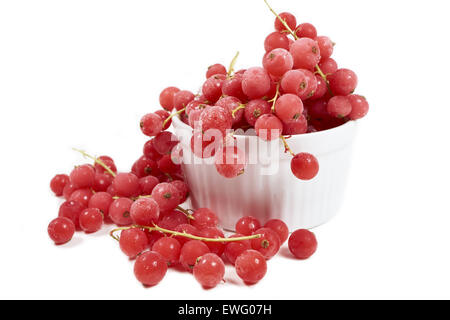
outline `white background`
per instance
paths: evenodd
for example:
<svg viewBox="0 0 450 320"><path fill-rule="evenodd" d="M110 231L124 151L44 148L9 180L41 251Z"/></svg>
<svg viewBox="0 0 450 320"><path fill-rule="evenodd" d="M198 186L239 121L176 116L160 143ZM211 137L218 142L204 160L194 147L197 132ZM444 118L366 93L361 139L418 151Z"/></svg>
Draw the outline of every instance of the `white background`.
<svg viewBox="0 0 450 320"><path fill-rule="evenodd" d="M139 130L138 121L143 114L157 109L159 92L169 84L194 91L202 84L207 66L217 62L227 64L238 49L242 52L237 68L261 64L264 37L272 31L273 17L261 0L195 1L28 1L0 1L0 139L1 143L0 210L0 298L92 298L193 299L268 298L306 299L323 298L450 298L449 121L449 21L446 1L271 1L278 11L291 10L302 21L314 22L321 34L329 36L336 42L335 57L341 66L354 69L360 77L358 92L366 96L372 105L369 116L361 122L346 199L340 214L332 222L315 230L319 241L319 250L311 260L302 262L279 256L269 262L269 272L261 283L252 287L244 286L231 269L227 272L226 283L211 291L204 291L189 274L170 271L160 285L146 290L134 279L131 263L121 253L116 243L107 236L108 228L93 236L78 234L68 246L54 247L47 235L47 223L56 216L60 202L52 196L48 184L54 174L67 171L84 160L70 149L79 146L97 155L108 154L114 157L121 170L129 170L146 140Z"/></svg>

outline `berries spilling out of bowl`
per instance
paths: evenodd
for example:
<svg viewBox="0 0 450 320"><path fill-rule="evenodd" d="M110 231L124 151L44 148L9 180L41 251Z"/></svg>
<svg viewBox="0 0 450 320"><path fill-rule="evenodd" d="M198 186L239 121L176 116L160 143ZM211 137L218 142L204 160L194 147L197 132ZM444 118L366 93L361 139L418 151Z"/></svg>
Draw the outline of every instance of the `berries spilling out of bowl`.
<svg viewBox="0 0 450 320"><path fill-rule="evenodd" d="M113 159L107 156L94 157L81 150L75 150L94 162L75 167L69 175L57 175L51 181L50 186L55 195L66 200L60 207L58 217L49 224L47 232L56 245L68 243L77 231L92 233L99 231L104 223L112 223L118 226L110 233L126 256L135 260L134 271L136 278L145 286L157 285L164 277L168 269L179 266L192 274L204 288L213 288L223 281L226 261L235 266L236 273L247 284L257 283L265 276L267 269L266 261L275 256L286 241L293 256L299 259L308 259L317 250L317 240L312 232L298 229L289 236L288 226L282 220L271 220L264 223L249 215L236 222L236 233L228 237L218 228L219 216L208 208L193 210L180 207L188 199L189 189L180 166L182 156L178 139L168 130L175 115L192 127L191 150L199 158L214 158L214 164L219 174L226 178L234 178L244 174L247 162L246 155L236 144L233 135L235 130L253 128L261 141L280 141L286 152L292 155L291 168L294 177L304 181L315 179L319 171L319 163L315 156L304 151L297 153L290 148L288 142L290 136L330 129L365 116L369 107L365 98L354 94L357 83L357 75L349 69L338 69L337 64L331 57L335 45L329 38L317 35L315 27L308 23L297 24L295 16L289 13L277 14L264 0L275 15L275 32L268 35L264 43L265 51L261 67L252 67L238 71L234 70L238 55L233 59L228 69L219 63L209 67L200 93L196 95L189 91L171 87L164 89L159 98L162 110L143 116L139 124L143 134L152 138L144 144L142 155L133 165L130 172L119 172Z"/></svg>

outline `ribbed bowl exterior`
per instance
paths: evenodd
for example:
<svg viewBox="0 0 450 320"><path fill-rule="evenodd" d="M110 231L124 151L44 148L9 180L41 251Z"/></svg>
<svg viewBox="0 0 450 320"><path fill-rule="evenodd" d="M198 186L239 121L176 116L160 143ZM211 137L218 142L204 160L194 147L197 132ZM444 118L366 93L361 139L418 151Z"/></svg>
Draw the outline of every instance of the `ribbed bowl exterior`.
<svg viewBox="0 0 450 320"><path fill-rule="evenodd" d="M279 160L279 169L275 175L263 175L261 170L266 167L261 163L251 164L247 166L244 174L234 179L226 179L218 174L214 165L196 159L202 163L182 164L190 190L191 206L195 209L205 207L210 208L218 214L221 226L228 230L234 230L236 221L243 216L250 215L257 217L262 223L270 219L280 219L287 223L291 230L303 228L309 229L324 224L334 217L340 209L343 199L352 156L352 147L357 127L356 122L348 122L347 124L331 130L309 134L293 136L287 140L294 153L308 152L316 156L320 165L320 171L316 178L307 182L299 180L292 174L290 167L291 156L284 153L284 146L279 141L279 154L283 154ZM181 122L178 118L174 118L175 133L182 142L183 158L192 157L189 142L192 135L192 128ZM256 136L234 136L248 145L251 139L258 139ZM245 148L248 158L250 148Z"/></svg>

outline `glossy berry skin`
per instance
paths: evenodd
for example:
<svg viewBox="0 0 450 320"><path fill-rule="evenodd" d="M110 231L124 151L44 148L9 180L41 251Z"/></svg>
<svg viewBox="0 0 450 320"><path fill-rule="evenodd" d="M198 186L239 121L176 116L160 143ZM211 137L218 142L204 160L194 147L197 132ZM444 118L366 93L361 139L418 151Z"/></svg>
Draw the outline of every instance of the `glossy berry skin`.
<svg viewBox="0 0 450 320"><path fill-rule="evenodd" d="M95 180L94 184L92 188L95 192L102 192L107 191L108 187L112 184L113 178L109 173L99 173L97 172L95 176Z"/></svg>
<svg viewBox="0 0 450 320"><path fill-rule="evenodd" d="M330 75L334 73L338 70L338 66L335 60L331 58L327 58L329 59L322 59L320 63L319 62L319 67L326 76Z"/></svg>
<svg viewBox="0 0 450 320"><path fill-rule="evenodd" d="M143 151L144 156L155 161L157 161L161 156L156 150L154 147L154 139L151 139L144 144Z"/></svg>
<svg viewBox="0 0 450 320"><path fill-rule="evenodd" d="M319 165L318 161L315 156L308 153L298 153L291 161L291 169L293 173L298 179L306 181L314 179L317 175L319 171Z"/></svg>
<svg viewBox="0 0 450 320"><path fill-rule="evenodd" d="M141 156L135 163L132 171L134 175L135 175L139 178L145 177L151 175L159 175L160 173L157 163L153 160L145 156Z"/></svg>
<svg viewBox="0 0 450 320"><path fill-rule="evenodd" d="M115 164L113 159L111 157L103 155L103 156L98 157L98 160L101 160L103 163L105 165L112 171L115 173L117 172L117 168ZM109 174L105 168L103 166L96 162L94 165L94 168L97 173L101 173L103 174L107 173Z"/></svg>
<svg viewBox="0 0 450 320"><path fill-rule="evenodd" d="M80 229L79 222L79 217L81 213L86 207L86 206L81 203L77 201L65 201L60 207L58 216L62 218L62 217L67 218L72 221L75 226L75 227L78 231Z"/></svg>
<svg viewBox="0 0 450 320"><path fill-rule="evenodd" d="M214 212L207 208L202 208L195 210L195 211L192 215L193 219L190 224L199 229L202 229L208 227L217 227L219 222L217 216Z"/></svg>
<svg viewBox="0 0 450 320"><path fill-rule="evenodd" d="M249 99L258 99L264 97L269 91L271 87L271 80L269 75L263 68L259 67L254 67L247 69L243 75L242 86L243 91Z"/></svg>
<svg viewBox="0 0 450 320"><path fill-rule="evenodd" d="M266 141L276 140L281 136L283 129L283 124L275 115L271 114L267 114L260 116L257 120L255 124L255 129L258 137Z"/></svg>
<svg viewBox="0 0 450 320"><path fill-rule="evenodd" d="M207 79L203 85L202 90L202 92L205 97L209 102L214 103L218 101L222 94L222 86L225 79L226 81L226 76L222 74L216 74Z"/></svg>
<svg viewBox="0 0 450 320"><path fill-rule="evenodd" d="M232 118L232 123L234 124L238 123L242 120L244 113L244 109L241 109L237 110L242 104L240 100L238 98L229 96L228 97L224 97L217 101L216 106L219 106L223 108L229 112ZM235 111L234 113L232 112Z"/></svg>
<svg viewBox="0 0 450 320"><path fill-rule="evenodd" d="M358 95L349 95L348 98L352 107L352 111L349 115L350 120L357 120L362 118L366 116L369 110L369 105L365 97Z"/></svg>
<svg viewBox="0 0 450 320"><path fill-rule="evenodd" d="M227 73L226 67L221 64L215 64L210 66L209 66L207 71L206 74L206 79L208 79L213 76L217 74L226 75Z"/></svg>
<svg viewBox="0 0 450 320"><path fill-rule="evenodd" d="M114 179L112 184L118 196L123 197L134 197L139 195L141 190L140 191L139 178L135 174L131 173L118 173Z"/></svg>
<svg viewBox="0 0 450 320"><path fill-rule="evenodd" d="M89 188L93 186L95 181L95 172L94 168L90 165L83 165L77 167L73 169L70 175L70 180L72 184L76 189Z"/></svg>
<svg viewBox="0 0 450 320"><path fill-rule="evenodd" d="M195 278L204 288L208 289L216 287L223 279L225 272L225 266L221 258L215 254L209 253L202 256L196 264L193 269L193 274Z"/></svg>
<svg viewBox="0 0 450 320"><path fill-rule="evenodd" d="M230 78L228 78L223 82L222 87L222 91L223 95L235 97L241 101L246 101L247 97L244 93L242 89L242 83L243 75L241 74L236 74L236 73Z"/></svg>
<svg viewBox="0 0 450 320"><path fill-rule="evenodd" d="M238 148L233 146L231 147L224 147L220 153L215 156L215 166L218 173L222 176L226 178L231 179L243 174L246 166L247 162L246 156L244 152Z"/></svg>
<svg viewBox="0 0 450 320"><path fill-rule="evenodd" d="M334 48L334 44L333 43L328 37L324 36L320 36L315 39L317 42L318 43L321 55L321 60L325 60L331 57L333 53Z"/></svg>
<svg viewBox="0 0 450 320"><path fill-rule="evenodd" d="M102 214L99 209L93 208L89 208L80 213L79 222L81 229L87 233L94 233L101 229L103 222L104 219Z"/></svg>
<svg viewBox="0 0 450 320"><path fill-rule="evenodd" d="M189 224L181 224L177 226L174 231L188 234L198 236L200 235L200 231L195 227ZM191 240L190 239L185 237L179 236L174 237L183 245L187 242Z"/></svg>
<svg viewBox="0 0 450 320"><path fill-rule="evenodd" d="M317 31L313 24L307 23L303 23L299 25L298 25L295 31L298 38L306 38L315 39L317 36Z"/></svg>
<svg viewBox="0 0 450 320"><path fill-rule="evenodd" d="M159 179L153 176L148 176L140 179L139 180L140 187L143 195L150 195L156 185L159 184Z"/></svg>
<svg viewBox="0 0 450 320"><path fill-rule="evenodd" d="M57 245L65 244L71 240L75 232L75 226L73 222L67 218L61 217L55 219L51 221L48 227L48 232L49 236L53 242Z"/></svg>
<svg viewBox="0 0 450 320"><path fill-rule="evenodd" d="M158 222L160 211L159 207L156 201L150 198L142 198L135 201L132 205L130 209L130 215L132 220L134 224L142 226L152 226Z"/></svg>
<svg viewBox="0 0 450 320"><path fill-rule="evenodd" d="M319 99L323 97L327 94L327 84L323 78L321 76L317 75L315 77L316 79L317 87L313 94L310 98L311 100L315 100Z"/></svg>
<svg viewBox="0 0 450 320"><path fill-rule="evenodd" d="M67 200L68 200L73 192L78 189L71 183L67 183L63 190L63 197Z"/></svg>
<svg viewBox="0 0 450 320"><path fill-rule="evenodd" d="M202 126L202 132L206 132L211 129L218 130L224 137L226 133L226 130L231 129L232 125L232 119L231 115L228 111L221 107L217 106L213 106L205 109L201 114L200 119Z"/></svg>
<svg viewBox="0 0 450 320"><path fill-rule="evenodd" d="M314 94L317 88L317 81L316 77L313 72L310 71L305 69L300 70L303 72L306 78L307 83L307 87L303 93L299 94L299 97L304 101L311 98Z"/></svg>
<svg viewBox="0 0 450 320"><path fill-rule="evenodd" d="M358 80L356 74L352 71L348 69L339 69L334 73L330 76L328 78L331 90L335 95L342 96L346 96L353 93L357 86Z"/></svg>
<svg viewBox="0 0 450 320"><path fill-rule="evenodd" d="M301 260L307 259L315 253L317 249L317 240L314 234L307 230L298 230L293 232L290 237L288 243L289 249L294 256L298 259L303 259Z"/></svg>
<svg viewBox="0 0 450 320"><path fill-rule="evenodd" d="M122 231L120 236L119 241L120 248L125 255L132 259L141 253L147 248L148 244L148 239L146 234L143 230L136 228L127 229Z"/></svg>
<svg viewBox="0 0 450 320"><path fill-rule="evenodd" d="M249 236L253 234L256 230L260 229L261 225L260 221L256 218L252 216L245 216L247 217L243 217L238 220L235 226L236 232L245 236Z"/></svg>
<svg viewBox="0 0 450 320"><path fill-rule="evenodd" d="M112 221L119 226L127 226L132 224L132 220L130 216L130 212L133 202L131 199L127 198L121 198L114 200L111 204L109 210L109 215Z"/></svg>
<svg viewBox="0 0 450 320"><path fill-rule="evenodd" d="M185 214L181 212L176 210L173 210L166 213L160 215L160 219L158 223L158 225L162 228L170 230L174 230L180 225L182 225L189 224L189 220Z"/></svg>
<svg viewBox="0 0 450 320"><path fill-rule="evenodd" d="M93 194L92 190L87 188L85 189L79 189L74 191L69 198L70 201L76 201L83 204L86 208L88 205L89 201Z"/></svg>
<svg viewBox="0 0 450 320"><path fill-rule="evenodd" d="M174 108L179 111L180 110L184 108L193 100L194 100L195 96L192 92L185 90L183 90L176 93L175 92L174 99Z"/></svg>
<svg viewBox="0 0 450 320"><path fill-rule="evenodd" d="M207 227L202 229L201 229L199 233L201 237L214 239L215 238L223 238L225 237L222 231L217 228L213 227ZM221 242L205 242L205 243L208 247L210 251L211 252L220 256L223 254L225 247L225 243Z"/></svg>
<svg viewBox="0 0 450 320"><path fill-rule="evenodd" d="M180 255L180 262L186 271L192 272L194 267L197 262L197 259L205 254L210 253L208 246L204 243L200 241L196 240L190 240L184 244L181 250Z"/></svg>
<svg viewBox="0 0 450 320"><path fill-rule="evenodd" d="M330 116L327 110L328 102L327 100L323 99L319 99L319 100L312 102L308 103L307 105L308 115L313 119L321 121L325 121L326 119L330 118Z"/></svg>
<svg viewBox="0 0 450 320"><path fill-rule="evenodd" d="M281 242L279 237L277 233L271 229L267 228L262 228L255 231L254 234L260 234L262 238L252 239L251 241L251 245L254 250L258 251L268 260L277 254L281 246Z"/></svg>
<svg viewBox="0 0 450 320"><path fill-rule="evenodd" d="M180 204L180 200L179 195L177 188L169 183L159 183L153 190L151 195L154 200L158 205L161 211L167 211L172 210Z"/></svg>
<svg viewBox="0 0 450 320"><path fill-rule="evenodd" d="M152 251L159 253L167 262L169 266L174 265L178 263L181 250L181 245L175 238L169 237L162 237L155 242L152 247Z"/></svg>
<svg viewBox="0 0 450 320"><path fill-rule="evenodd" d="M163 122L164 122L161 117L158 114L152 113L144 115L141 119L140 123L140 127L143 134L150 137L155 136L163 130Z"/></svg>
<svg viewBox="0 0 450 320"><path fill-rule="evenodd" d="M71 183L70 182L69 176L64 174L60 174L58 175L57 175L51 180L50 185L51 190L53 191L55 195L59 197L63 195L63 191L67 184Z"/></svg>
<svg viewBox="0 0 450 320"><path fill-rule="evenodd" d="M182 203L186 201L189 194L189 188L186 182L179 180L175 180L169 183L176 187L179 192L180 203Z"/></svg>
<svg viewBox="0 0 450 320"><path fill-rule="evenodd" d="M224 254L230 263L234 265L236 260L238 256L247 250L251 249L251 244L249 240L244 240L242 241L236 241L227 243L225 247ZM229 238L233 238L244 237L244 235L240 234L234 234Z"/></svg>
<svg viewBox="0 0 450 320"><path fill-rule="evenodd" d="M260 99L256 99L249 102L248 102L244 110L244 116L246 120L249 125L254 126L258 118L263 115L271 113L271 105L266 100Z"/></svg>
<svg viewBox="0 0 450 320"><path fill-rule="evenodd" d="M267 221L264 226L264 228L268 228L272 230L277 233L278 237L279 235L281 245L288 239L289 235L289 230L287 225L281 220L277 219L274 219Z"/></svg>
<svg viewBox="0 0 450 320"><path fill-rule="evenodd" d="M296 19L294 15L288 12L282 12L284 13L280 13L279 16L282 20L284 20L291 30L295 30L297 23ZM286 27L284 25L280 20L278 17L276 19L275 17L275 22L274 24L275 30L280 31L287 31Z"/></svg>
<svg viewBox="0 0 450 320"><path fill-rule="evenodd" d="M168 111L172 111L174 107L174 95L181 90L175 87L168 87L162 91L159 97L160 104L164 109Z"/></svg>
<svg viewBox="0 0 450 320"><path fill-rule="evenodd" d="M166 131L164 131L155 136L153 140L153 146L156 151L161 155L165 155L170 154L171 150L179 143L179 141L175 135L170 132Z"/></svg>
<svg viewBox="0 0 450 320"><path fill-rule="evenodd" d="M281 80L280 85L283 92L293 94L300 96L304 94L308 88L308 78L305 73L300 70L291 70L286 72Z"/></svg>
<svg viewBox="0 0 450 320"><path fill-rule="evenodd" d="M333 117L338 118L343 118L347 116L351 113L352 109L352 105L347 97L341 96L334 96L329 100L327 108L328 113Z"/></svg>
<svg viewBox="0 0 450 320"><path fill-rule="evenodd" d="M165 125L163 125L163 130L167 130L170 126L172 122L172 119L170 119L166 122L165 120L169 118L170 114L170 113L165 110L159 110L155 111L155 114L159 115L163 121L164 121Z"/></svg>
<svg viewBox="0 0 450 320"><path fill-rule="evenodd" d="M314 40L307 38L302 38L297 40L292 44L290 48L290 52L294 60L294 68L298 69L302 69L313 70L316 65L320 62L320 49L318 43Z"/></svg>
<svg viewBox="0 0 450 320"><path fill-rule="evenodd" d="M292 69L293 65L293 58L289 51L281 48L278 48L271 51L265 55L263 61L263 65L267 72L271 75L276 77L280 77L284 75L288 71Z"/></svg>
<svg viewBox="0 0 450 320"><path fill-rule="evenodd" d="M109 193L105 192L98 192L93 195L90 199L88 205L89 208L95 208L99 210L103 215L104 219L105 219L110 216L109 215L109 210L110 206L113 201L112 197Z"/></svg>
<svg viewBox="0 0 450 320"><path fill-rule="evenodd" d="M275 49L280 48L287 50L289 50L289 40L285 33L280 32L276 31L268 35L265 40L264 45L266 52L269 52Z"/></svg>
<svg viewBox="0 0 450 320"><path fill-rule="evenodd" d="M267 263L265 259L262 254L257 251L253 250L247 250L237 257L235 264L237 275L246 283L249 284L255 284L261 280L265 275L267 271Z"/></svg>
<svg viewBox="0 0 450 320"><path fill-rule="evenodd" d="M163 257L158 253L150 251L146 251L139 256L136 260L134 267L134 273L137 279L141 283L146 286L153 286L159 283L164 277L167 272L168 267L167 263Z"/></svg>
<svg viewBox="0 0 450 320"><path fill-rule="evenodd" d="M304 115L301 115L296 119L284 122L283 123L283 135L288 135L286 136L293 135L297 135L306 133L308 128L308 122Z"/></svg>
<svg viewBox="0 0 450 320"><path fill-rule="evenodd" d="M292 94L285 94L278 98L275 104L275 112L277 117L283 122L298 119L302 115L304 108L302 100L296 95Z"/></svg>

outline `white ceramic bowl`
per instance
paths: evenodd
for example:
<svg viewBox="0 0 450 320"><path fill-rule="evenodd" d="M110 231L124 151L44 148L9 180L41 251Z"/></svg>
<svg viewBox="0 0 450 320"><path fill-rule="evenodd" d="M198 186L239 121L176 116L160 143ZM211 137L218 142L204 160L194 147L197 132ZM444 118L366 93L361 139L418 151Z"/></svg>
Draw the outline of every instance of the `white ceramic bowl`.
<svg viewBox="0 0 450 320"><path fill-rule="evenodd" d="M276 157L282 154L279 160L279 171L273 175L262 175L261 172L268 167L260 162L248 165L244 174L234 179L226 179L217 173L215 166L197 158L198 163L182 164L190 190L191 206L195 209L205 207L210 208L218 214L221 226L228 230L234 230L236 221L243 216L250 215L257 217L263 223L270 219L280 219L286 222L291 230L302 228L311 228L324 224L336 215L342 204L351 161L353 141L356 133L357 126L356 122L352 121L330 130L315 133L293 136L287 140L294 153L308 152L316 156L320 165L320 170L315 179L307 182L299 180L292 174L290 167L290 161L292 157L284 152L284 148L281 141L277 141L279 153L272 156ZM189 141L192 135L192 128L182 122L179 118L175 117L173 121L175 133L180 140L184 159L192 158ZM259 139L255 136L234 135L238 142L244 143L248 146L252 139ZM247 147L246 154L250 155Z"/></svg>

